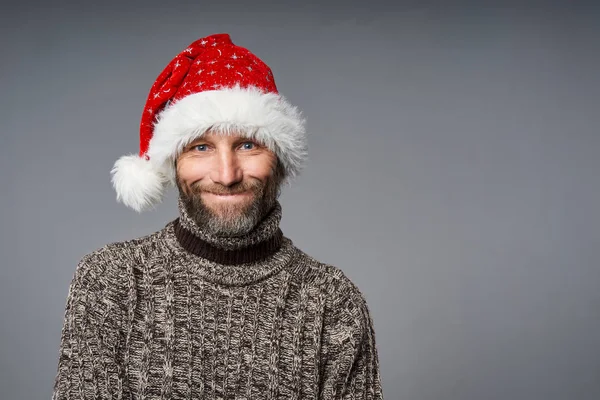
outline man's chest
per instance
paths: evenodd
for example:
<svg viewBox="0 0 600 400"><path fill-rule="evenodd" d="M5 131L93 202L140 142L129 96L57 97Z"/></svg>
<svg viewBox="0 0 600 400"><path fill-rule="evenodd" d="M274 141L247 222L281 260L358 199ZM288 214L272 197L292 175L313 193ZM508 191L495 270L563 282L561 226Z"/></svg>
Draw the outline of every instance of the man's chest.
<svg viewBox="0 0 600 400"><path fill-rule="evenodd" d="M273 398L315 398L318 384L325 296L318 288L292 278L285 273L259 284L242 287L221 287L204 282L189 275L167 278L147 279L137 287L135 307L131 312L125 340L128 351L126 353L127 377L131 390L142 398L151 398L166 394L174 398L211 398L232 399Z"/></svg>

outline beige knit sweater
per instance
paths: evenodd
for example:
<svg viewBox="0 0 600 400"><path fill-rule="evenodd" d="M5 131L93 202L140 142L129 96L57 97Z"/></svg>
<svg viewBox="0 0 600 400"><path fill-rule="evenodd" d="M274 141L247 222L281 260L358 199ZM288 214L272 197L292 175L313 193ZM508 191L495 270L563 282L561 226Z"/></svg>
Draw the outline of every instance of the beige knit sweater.
<svg viewBox="0 0 600 400"><path fill-rule="evenodd" d="M317 261L298 249L280 230L281 208L279 203L254 231L244 237L225 239L206 235L189 217L179 200L179 218L158 231L137 239L109 244L83 257L75 271L67 299L53 396L53 400L114 399L226 399L230 400L287 399L292 400L383 399L373 322L363 295L340 269Z"/></svg>

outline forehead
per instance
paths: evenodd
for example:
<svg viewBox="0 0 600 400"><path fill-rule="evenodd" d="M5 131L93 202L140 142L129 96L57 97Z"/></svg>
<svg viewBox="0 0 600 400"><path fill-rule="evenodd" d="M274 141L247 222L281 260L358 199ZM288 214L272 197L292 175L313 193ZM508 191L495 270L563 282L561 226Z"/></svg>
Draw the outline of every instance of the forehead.
<svg viewBox="0 0 600 400"><path fill-rule="evenodd" d="M207 141L214 142L234 142L245 139L249 139L248 135L241 132L226 132L228 133L208 131L201 136L192 140L189 144L193 144L197 142Z"/></svg>

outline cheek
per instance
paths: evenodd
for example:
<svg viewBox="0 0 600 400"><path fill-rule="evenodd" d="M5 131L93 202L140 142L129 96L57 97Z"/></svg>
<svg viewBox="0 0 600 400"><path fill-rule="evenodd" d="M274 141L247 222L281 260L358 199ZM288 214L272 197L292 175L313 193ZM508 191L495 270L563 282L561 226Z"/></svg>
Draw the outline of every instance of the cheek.
<svg viewBox="0 0 600 400"><path fill-rule="evenodd" d="M207 176L209 172L207 167L205 163L195 162L190 158L183 158L178 160L177 169L177 173L180 180L189 185L196 181L200 180Z"/></svg>
<svg viewBox="0 0 600 400"><path fill-rule="evenodd" d="M258 156L254 157L250 157L244 164L244 174L252 176L258 178L263 181L267 179L272 175L276 160L275 157L269 154L265 154Z"/></svg>
<svg viewBox="0 0 600 400"><path fill-rule="evenodd" d="M270 176L271 172L270 167L267 167L263 165L251 165L244 168L244 175L256 178L263 181L267 179Z"/></svg>

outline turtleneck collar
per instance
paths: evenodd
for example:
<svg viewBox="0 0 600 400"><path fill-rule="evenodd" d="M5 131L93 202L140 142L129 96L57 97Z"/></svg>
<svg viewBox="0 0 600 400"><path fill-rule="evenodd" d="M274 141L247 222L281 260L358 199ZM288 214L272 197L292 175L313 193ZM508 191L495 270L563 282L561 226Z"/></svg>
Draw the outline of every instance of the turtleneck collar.
<svg viewBox="0 0 600 400"><path fill-rule="evenodd" d="M166 243L173 253L172 261L178 264L189 266L198 276L215 283L228 286L241 286L250 284L266 278L278 272L291 262L298 252L290 239L284 236L279 226L282 215L281 205L278 201L272 209L250 233L237 237L217 237L203 230L191 219L179 197L178 205L179 211L179 218L167 224L163 232Z"/></svg>

